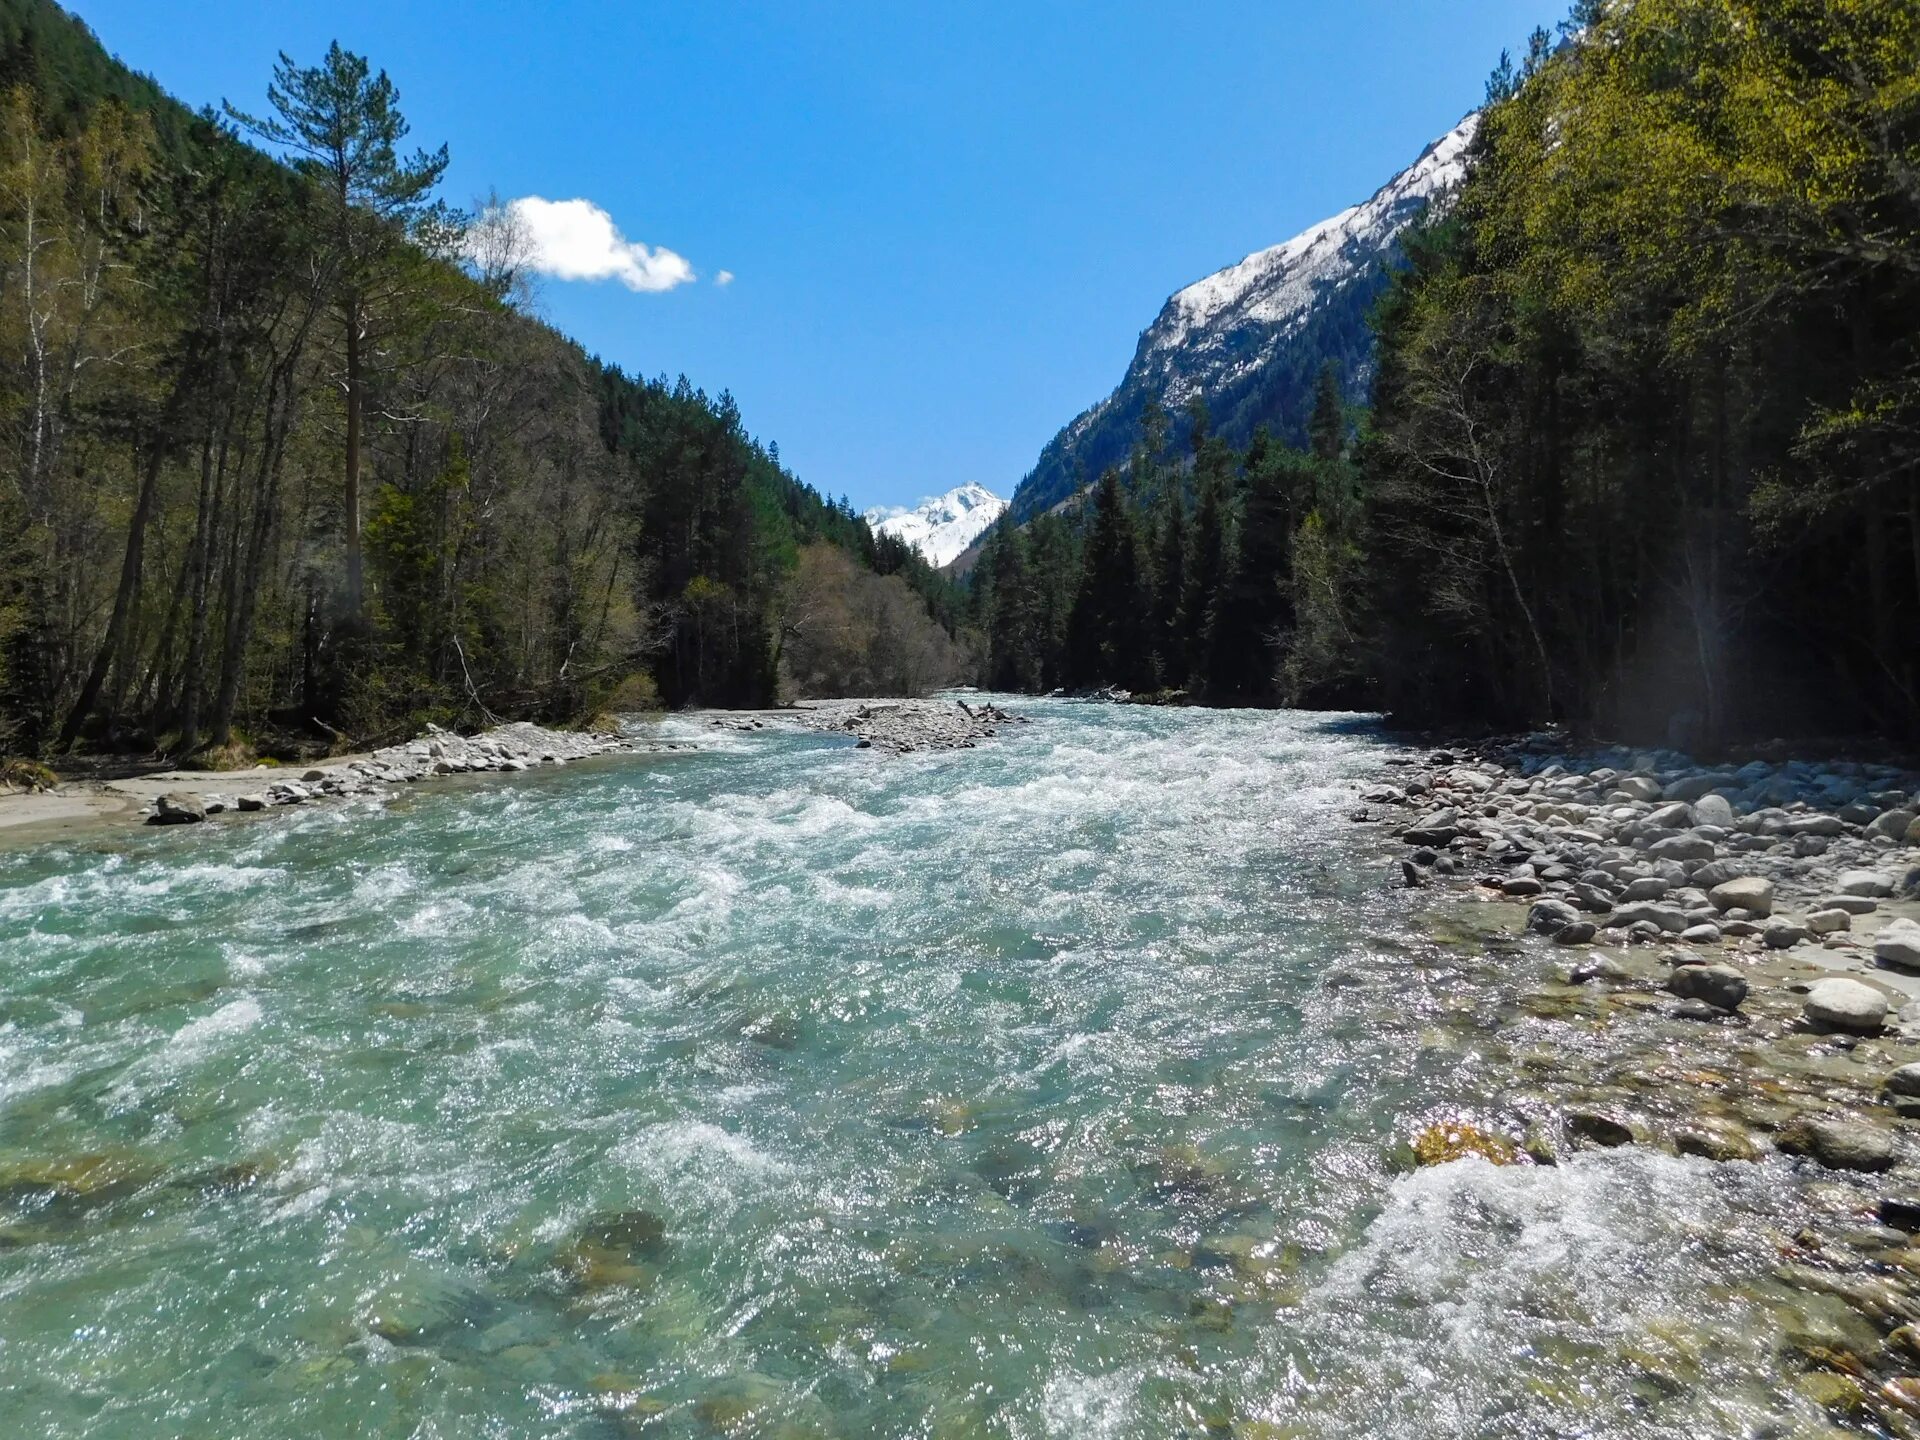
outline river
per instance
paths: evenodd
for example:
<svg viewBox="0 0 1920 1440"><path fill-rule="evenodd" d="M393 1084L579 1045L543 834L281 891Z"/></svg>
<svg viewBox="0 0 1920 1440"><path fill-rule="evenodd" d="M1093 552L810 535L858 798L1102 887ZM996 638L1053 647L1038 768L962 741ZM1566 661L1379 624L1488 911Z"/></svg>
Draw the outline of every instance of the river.
<svg viewBox="0 0 1920 1440"><path fill-rule="evenodd" d="M1627 1147L1552 1166L1404 1165L1404 1140L1435 1113L1497 1114L1520 1077L1514 1056L1552 1028L1512 1009L1513 988L1555 963L1542 949L1449 944L1347 814L1394 747L1359 719L1008 701L1035 719L972 751L888 758L825 735L663 723L707 748L415 789L398 799L0 854L0 1433L54 1437L929 1436L1760 1436L1826 1432L1788 1380L1765 1279L1776 1235L1797 1221L1781 1162L1720 1165Z"/></svg>

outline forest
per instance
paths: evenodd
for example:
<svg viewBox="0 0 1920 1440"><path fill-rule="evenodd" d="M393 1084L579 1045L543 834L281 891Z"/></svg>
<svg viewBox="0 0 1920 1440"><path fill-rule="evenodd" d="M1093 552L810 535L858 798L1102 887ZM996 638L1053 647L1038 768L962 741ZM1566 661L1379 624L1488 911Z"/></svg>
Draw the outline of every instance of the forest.
<svg viewBox="0 0 1920 1440"><path fill-rule="evenodd" d="M610 711L672 705L760 706L836 684L866 690L945 684L963 673L955 592L922 561L792 475L722 393L628 375L587 355L533 314L525 237L497 199L457 209L440 193L447 151L412 147L394 81L339 45L305 63L283 56L258 105L193 113L108 56L85 26L45 0L0 0L0 753L155 752L221 765L293 745L378 743L435 722L469 727L510 716L580 724Z"/></svg>
<svg viewBox="0 0 1920 1440"><path fill-rule="evenodd" d="M1305 451L1259 436L1238 452L1210 438L1203 413L1182 456L1165 454L1166 416L1149 410L1131 459L1085 488L1079 501L989 539L973 594L993 683L1019 688L1115 686L1215 703L1329 704L1381 709L1413 724L1515 727L1548 724L1707 748L1743 737L1870 734L1920 741L1920 11L1904 0L1583 0L1568 21L1495 69L1464 187L1415 233L1373 316L1377 349L1370 404L1348 414L1328 373Z"/></svg>

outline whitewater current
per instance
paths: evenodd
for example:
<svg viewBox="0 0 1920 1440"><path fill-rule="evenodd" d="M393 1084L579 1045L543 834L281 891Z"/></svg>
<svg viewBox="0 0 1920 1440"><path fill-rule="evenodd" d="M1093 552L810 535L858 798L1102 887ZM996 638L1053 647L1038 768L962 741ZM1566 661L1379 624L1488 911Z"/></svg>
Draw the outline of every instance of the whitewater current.
<svg viewBox="0 0 1920 1440"><path fill-rule="evenodd" d="M1516 1075L1499 1057L1531 1022L1506 1001L1544 956L1438 943L1350 810L1394 747L1359 717L1186 712L1009 699L1034 720L970 751L889 758L837 736L663 722L702 749L418 788L393 800L0 854L0 1435L258 1437L977 1436L1032 1437L1673 1436L1823 1433L1783 1380L1759 1289L1786 1191L1775 1171L1623 1149L1554 1166L1409 1168L1397 1158L1423 1117L1498 1108Z"/></svg>

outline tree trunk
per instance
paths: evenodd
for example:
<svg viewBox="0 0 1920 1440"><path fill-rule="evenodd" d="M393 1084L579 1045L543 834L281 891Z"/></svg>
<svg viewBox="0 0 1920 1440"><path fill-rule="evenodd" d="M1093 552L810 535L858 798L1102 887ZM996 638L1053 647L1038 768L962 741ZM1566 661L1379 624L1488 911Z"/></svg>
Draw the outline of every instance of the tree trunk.
<svg viewBox="0 0 1920 1440"><path fill-rule="evenodd" d="M131 520L117 589L109 623L79 696L62 727L55 748L62 750L69 748L98 701L112 663L121 652L140 584L147 528L154 509L164 452L157 438L150 445L147 463Z"/></svg>
<svg viewBox="0 0 1920 1440"><path fill-rule="evenodd" d="M200 704L203 686L212 556L220 523L221 496L224 489L227 441L221 438L217 465L214 459L215 449L210 433L203 446L201 483L194 540L189 563L191 589L188 646L180 688L179 749L189 755L199 746Z"/></svg>
<svg viewBox="0 0 1920 1440"><path fill-rule="evenodd" d="M348 613L357 621L364 614L364 593L361 530L360 479L363 411L360 312L358 298L349 298L346 308L345 530L347 601Z"/></svg>

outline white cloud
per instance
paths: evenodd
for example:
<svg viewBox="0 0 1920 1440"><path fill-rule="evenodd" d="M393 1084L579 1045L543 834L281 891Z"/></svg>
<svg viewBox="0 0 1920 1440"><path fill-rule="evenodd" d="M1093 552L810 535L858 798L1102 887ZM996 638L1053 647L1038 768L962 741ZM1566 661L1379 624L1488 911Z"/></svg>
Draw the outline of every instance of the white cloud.
<svg viewBox="0 0 1920 1440"><path fill-rule="evenodd" d="M584 198L553 201L535 195L512 200L507 206L523 231L533 270L563 280L617 280L635 292L662 292L693 281L696 277L690 262L672 250L627 240L606 210Z"/></svg>
<svg viewBox="0 0 1920 1440"><path fill-rule="evenodd" d="M735 279L734 273L729 270L722 269L714 276L714 282L717 286L724 287L730 285Z"/></svg>

